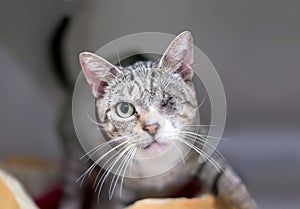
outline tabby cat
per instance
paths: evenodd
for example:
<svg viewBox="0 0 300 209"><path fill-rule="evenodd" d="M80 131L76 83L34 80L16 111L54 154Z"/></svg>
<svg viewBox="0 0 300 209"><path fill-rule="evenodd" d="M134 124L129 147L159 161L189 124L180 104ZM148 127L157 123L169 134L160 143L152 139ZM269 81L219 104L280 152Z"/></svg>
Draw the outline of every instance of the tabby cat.
<svg viewBox="0 0 300 209"><path fill-rule="evenodd" d="M136 173L142 171L144 166L136 160L137 156L152 158L158 157L169 150L175 144L178 150L176 158L181 159L174 167L158 175L148 176L143 176L143 172L139 174L141 178L110 178L102 173L98 176L97 181L109 180L104 184L100 183L101 187L97 187L104 196L110 197L111 201L104 203L101 198L93 207L98 208L121 208L138 199L149 197L175 197L174 191L178 191L190 182L195 181L201 184L202 192L211 191L226 201L231 202L240 209L257 209L256 203L251 197L243 183L230 167L216 154L209 156L202 150L204 142L209 144L209 138L197 133L193 127L197 126L196 119L196 113L198 105L193 80L193 42L191 33L187 31L178 35L172 42L158 61L141 61L129 66L116 66L99 56L85 51L79 55L80 63L87 82L91 87L91 91L95 99L97 123L108 138L106 144L111 145L113 150L121 154L130 156L130 162L126 160L127 166L123 166L123 171L131 163ZM65 188L66 197L61 208L79 208L80 197L78 186L77 189L71 188ZM71 162L69 171L73 169L73 175L66 181L74 181L74 176L86 168L82 163L80 168ZM73 149L79 151L69 155L76 160L82 152L75 143L69 141L69 146L78 147ZM185 147L190 147L191 151L183 157L179 151ZM199 155L207 160L203 163L199 163ZM153 162L151 169L156 169L157 164ZM115 182L115 186L108 186L110 181ZM122 195L116 191L116 187L122 190ZM165 162L157 162L158 165Z"/></svg>

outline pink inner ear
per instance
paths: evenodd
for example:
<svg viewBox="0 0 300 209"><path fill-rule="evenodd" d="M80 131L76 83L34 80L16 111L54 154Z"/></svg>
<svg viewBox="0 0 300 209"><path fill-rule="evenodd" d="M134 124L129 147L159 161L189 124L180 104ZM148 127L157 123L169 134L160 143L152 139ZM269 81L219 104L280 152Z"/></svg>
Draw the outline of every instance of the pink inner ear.
<svg viewBox="0 0 300 209"><path fill-rule="evenodd" d="M185 81L188 80L192 80L193 74L192 66L193 64L193 39L191 33L187 31L183 32L174 39L169 46L166 51L162 59L160 64L164 67L166 67L181 75L181 76Z"/></svg>
<svg viewBox="0 0 300 209"><path fill-rule="evenodd" d="M93 95L97 98L102 94L104 93L103 90L104 86L105 88L106 83L103 82L98 78L96 73L92 71L88 67L88 63L86 62L81 62L83 72L87 81L89 84L91 86Z"/></svg>
<svg viewBox="0 0 300 209"><path fill-rule="evenodd" d="M193 71L191 67L191 66L188 65L184 63L183 62L180 68L175 71L180 74L183 79L183 80L187 81L185 80L192 80L193 75Z"/></svg>
<svg viewBox="0 0 300 209"><path fill-rule="evenodd" d="M192 80L193 74L192 66L193 62L193 54L191 49L187 49L186 51L185 49L185 55L183 57L183 61L182 59L181 66L175 71L180 74L184 80Z"/></svg>
<svg viewBox="0 0 300 209"><path fill-rule="evenodd" d="M107 83L103 81L99 81L101 82L97 85L98 84L93 84L92 87L92 91L93 95L97 98L104 94L104 88L107 84Z"/></svg>
<svg viewBox="0 0 300 209"><path fill-rule="evenodd" d="M107 84L108 81L113 78L112 74L116 74L117 73L117 69L110 63L104 59L94 54L88 52L84 52L79 55L79 57L81 66L86 79L90 86L91 86L93 95L97 98L104 94L104 88Z"/></svg>

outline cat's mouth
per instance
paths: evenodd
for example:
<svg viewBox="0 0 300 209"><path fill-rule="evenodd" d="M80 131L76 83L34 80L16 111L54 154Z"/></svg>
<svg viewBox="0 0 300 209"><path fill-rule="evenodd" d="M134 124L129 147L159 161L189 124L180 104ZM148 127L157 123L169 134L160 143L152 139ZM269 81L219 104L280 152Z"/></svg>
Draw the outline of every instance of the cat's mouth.
<svg viewBox="0 0 300 209"><path fill-rule="evenodd" d="M152 142L145 144L142 148L148 152L151 156L155 156L163 153L166 149L167 145L166 143L162 143L156 140L153 140Z"/></svg>
<svg viewBox="0 0 300 209"><path fill-rule="evenodd" d="M156 140L153 141L143 146L143 149L147 149L151 147L152 145L155 146L160 146L160 143Z"/></svg>

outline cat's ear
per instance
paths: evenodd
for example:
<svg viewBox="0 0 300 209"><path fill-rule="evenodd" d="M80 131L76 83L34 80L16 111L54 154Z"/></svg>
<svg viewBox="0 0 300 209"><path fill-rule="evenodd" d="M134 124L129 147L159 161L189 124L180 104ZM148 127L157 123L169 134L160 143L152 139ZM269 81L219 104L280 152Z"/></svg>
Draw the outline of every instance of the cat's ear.
<svg viewBox="0 0 300 209"><path fill-rule="evenodd" d="M122 72L117 68L117 67L110 63L108 61L101 57L92 53L86 52L82 52L79 56L79 60L84 74L86 79L90 86L91 86L93 95L97 98L104 94L104 88L107 84L109 82L116 76Z"/></svg>
<svg viewBox="0 0 300 209"><path fill-rule="evenodd" d="M185 31L180 34L172 41L168 47L160 60L159 65L159 67L165 69L169 69L175 72L180 74L184 80L191 80L193 76L192 63L193 65L193 40L191 32L187 31Z"/></svg>

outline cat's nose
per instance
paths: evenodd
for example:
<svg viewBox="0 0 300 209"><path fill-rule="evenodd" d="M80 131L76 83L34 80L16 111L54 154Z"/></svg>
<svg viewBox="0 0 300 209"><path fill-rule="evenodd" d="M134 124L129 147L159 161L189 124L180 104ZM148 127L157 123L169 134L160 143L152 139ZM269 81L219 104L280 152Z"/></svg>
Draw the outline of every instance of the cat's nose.
<svg viewBox="0 0 300 209"><path fill-rule="evenodd" d="M149 124L145 123L143 127L143 130L147 131L150 135L155 135L160 126L158 123Z"/></svg>

